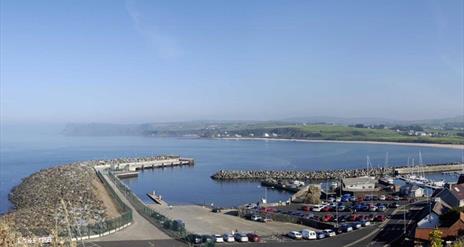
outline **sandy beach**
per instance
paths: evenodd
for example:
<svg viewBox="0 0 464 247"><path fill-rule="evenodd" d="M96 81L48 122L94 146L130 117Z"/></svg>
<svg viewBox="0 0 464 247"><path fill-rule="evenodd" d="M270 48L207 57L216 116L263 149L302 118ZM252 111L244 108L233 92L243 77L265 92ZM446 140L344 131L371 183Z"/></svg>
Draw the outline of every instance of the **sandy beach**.
<svg viewBox="0 0 464 247"><path fill-rule="evenodd" d="M425 147L441 148L454 149L460 149L464 150L464 145L456 144L448 144L426 143L422 143L394 142L360 141L353 141L331 140L314 140L300 139L278 138L263 138L259 137L255 138L251 137L227 137L225 138L218 138L216 139L231 140L251 140L274 141L300 142L323 143L347 143L367 144L390 145L414 146Z"/></svg>

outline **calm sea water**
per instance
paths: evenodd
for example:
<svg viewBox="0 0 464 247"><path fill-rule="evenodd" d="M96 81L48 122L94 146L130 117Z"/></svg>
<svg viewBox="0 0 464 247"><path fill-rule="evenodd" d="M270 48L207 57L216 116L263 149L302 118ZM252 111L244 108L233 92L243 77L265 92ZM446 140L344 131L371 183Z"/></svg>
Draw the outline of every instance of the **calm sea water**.
<svg viewBox="0 0 464 247"><path fill-rule="evenodd" d="M21 179L43 168L81 160L100 159L108 159L120 157L131 157L164 154L177 154L195 159L196 163L195 167L183 167L142 171L138 177L124 180L143 200L150 202L145 193L155 190L171 204L203 203L230 206L259 200L264 194L264 189L255 182L216 182L209 177L219 169L252 169L311 170L364 167L366 163L366 156L369 155L374 166L383 164L386 152L389 152L389 164L405 164L408 157L415 157L416 161L420 150L425 163L461 161L461 150L387 145L356 144L253 141L139 137L69 137L60 135L55 131L32 132L18 129L11 130L2 128L0 156L0 212L6 212L11 206L7 198L11 188L20 183ZM286 193L269 190L267 194L270 201L285 200L290 196Z"/></svg>

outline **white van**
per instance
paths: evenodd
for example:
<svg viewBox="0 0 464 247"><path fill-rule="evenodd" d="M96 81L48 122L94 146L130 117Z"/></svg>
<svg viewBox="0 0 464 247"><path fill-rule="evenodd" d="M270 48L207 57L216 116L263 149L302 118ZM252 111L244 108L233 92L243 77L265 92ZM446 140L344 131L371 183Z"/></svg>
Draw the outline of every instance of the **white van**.
<svg viewBox="0 0 464 247"><path fill-rule="evenodd" d="M317 236L315 231L307 229L303 229L301 232L302 236L303 239L307 239L309 240L313 239L317 239Z"/></svg>

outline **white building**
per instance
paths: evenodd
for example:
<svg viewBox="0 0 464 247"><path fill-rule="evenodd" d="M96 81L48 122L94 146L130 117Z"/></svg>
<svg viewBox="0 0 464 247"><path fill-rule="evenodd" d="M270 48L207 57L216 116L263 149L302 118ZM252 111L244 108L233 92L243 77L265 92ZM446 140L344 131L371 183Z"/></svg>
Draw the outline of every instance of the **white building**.
<svg viewBox="0 0 464 247"><path fill-rule="evenodd" d="M352 192L361 191L371 191L375 190L376 180L374 177L367 176L363 176L363 177L350 178L346 178L342 180L343 187L345 191L354 191Z"/></svg>

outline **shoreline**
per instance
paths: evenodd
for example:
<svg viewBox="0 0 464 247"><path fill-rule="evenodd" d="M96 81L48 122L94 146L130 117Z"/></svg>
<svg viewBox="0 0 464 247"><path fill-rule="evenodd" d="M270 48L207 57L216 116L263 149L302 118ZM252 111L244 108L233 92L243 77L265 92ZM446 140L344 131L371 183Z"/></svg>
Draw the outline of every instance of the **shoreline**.
<svg viewBox="0 0 464 247"><path fill-rule="evenodd" d="M425 147L438 148L442 148L453 149L464 150L464 144L449 144L427 143L401 142L396 142L374 141L356 141L334 140L317 140L305 139L283 138L275 138L253 137L228 137L224 138L215 138L213 139L230 140L240 140L249 141L253 140L266 141L276 141L297 142L320 143L334 143L357 144L367 144L388 145L411 146Z"/></svg>

